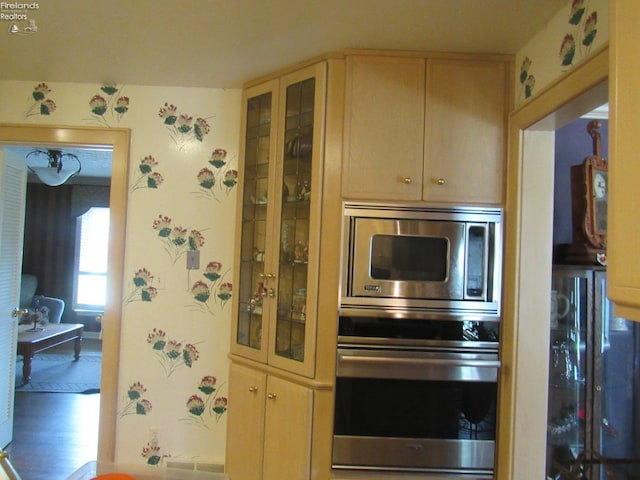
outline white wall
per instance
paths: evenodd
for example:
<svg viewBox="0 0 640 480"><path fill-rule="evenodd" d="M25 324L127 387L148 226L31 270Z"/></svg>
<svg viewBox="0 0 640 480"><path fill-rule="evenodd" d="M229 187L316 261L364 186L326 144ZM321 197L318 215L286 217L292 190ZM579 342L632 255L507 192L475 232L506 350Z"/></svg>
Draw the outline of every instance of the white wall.
<svg viewBox="0 0 640 480"><path fill-rule="evenodd" d="M224 458L226 419L222 397L226 397L231 304L218 297L220 285L232 280L236 188L223 186L224 171L237 169L240 115L240 90L134 86L116 86L116 93L98 84L48 83L38 88L39 82L0 81L0 122L76 126L124 127L132 130L123 288L122 340L119 373L116 461L128 463L163 463L166 457L222 463ZM170 217L172 227L182 227L188 234L196 229L205 243L197 246L200 256L200 269L186 270L186 248L171 242L174 237L161 237L153 223L161 217ZM199 138L192 131L182 133L174 126L166 124L160 113L166 104L176 106L177 115L205 119L210 129ZM157 163L150 172L162 175L155 188L148 188L149 173L143 174L140 161L151 155ZM211 190L200 186L198 175L204 167L218 175L216 186ZM200 280L211 289L211 298L205 302L195 299L192 287ZM217 168L208 162L214 149L227 150L226 165ZM155 331L165 332L165 349L153 349L161 343L149 342ZM207 263L221 262L220 278L213 280L213 272L205 272ZM207 403L204 413L197 415L196 398L187 404L193 394ZM152 429L159 432L157 446L150 445ZM216 377L215 391L209 394L212 378ZM170 342L180 343L173 352L169 350ZM212 409L215 398L219 403L218 414ZM184 351L193 353L186 365ZM103 102L98 95L105 101L105 113L98 111ZM156 293L150 299L142 293ZM144 269L154 278L146 278Z"/></svg>

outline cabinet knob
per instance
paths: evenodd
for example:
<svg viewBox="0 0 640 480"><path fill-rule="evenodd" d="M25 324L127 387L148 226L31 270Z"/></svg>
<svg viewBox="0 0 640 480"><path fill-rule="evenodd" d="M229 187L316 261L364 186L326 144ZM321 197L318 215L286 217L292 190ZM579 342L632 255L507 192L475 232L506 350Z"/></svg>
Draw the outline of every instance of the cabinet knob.
<svg viewBox="0 0 640 480"><path fill-rule="evenodd" d="M412 182L412 178L410 177L403 177L403 179L402 180L404 184L411 184Z"/></svg>
<svg viewBox="0 0 640 480"><path fill-rule="evenodd" d="M272 400L276 400L277 396L277 395L273 393L269 393L267 396L268 399Z"/></svg>
<svg viewBox="0 0 640 480"><path fill-rule="evenodd" d="M252 393L256 393L258 391L258 387L254 386L250 386L248 390Z"/></svg>
<svg viewBox="0 0 640 480"><path fill-rule="evenodd" d="M446 182L444 178L436 178L435 180L434 178L434 183L438 185L444 185Z"/></svg>
<svg viewBox="0 0 640 480"><path fill-rule="evenodd" d="M268 296L271 298L275 298L276 294L275 295L275 290L272 288L271 287L268 291Z"/></svg>

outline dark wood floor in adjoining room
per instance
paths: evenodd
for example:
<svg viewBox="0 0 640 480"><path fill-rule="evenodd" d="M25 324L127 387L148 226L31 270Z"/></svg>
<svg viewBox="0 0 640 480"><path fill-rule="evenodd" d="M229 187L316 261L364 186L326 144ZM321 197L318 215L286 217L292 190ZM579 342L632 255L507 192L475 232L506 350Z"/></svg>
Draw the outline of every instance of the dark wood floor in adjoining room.
<svg viewBox="0 0 640 480"><path fill-rule="evenodd" d="M100 394L22 392L18 389L15 394L13 441L6 447L11 462L23 480L65 480L87 462L96 460L97 452ZM84 339L82 351L101 351L100 340ZM46 351L52 353L71 348L69 343Z"/></svg>
<svg viewBox="0 0 640 480"><path fill-rule="evenodd" d="M56 393L27 393L17 391L15 399L14 428L13 440L6 449L12 464L24 480L65 480L75 471L87 462L95 460L97 455L98 419L100 394Z"/></svg>

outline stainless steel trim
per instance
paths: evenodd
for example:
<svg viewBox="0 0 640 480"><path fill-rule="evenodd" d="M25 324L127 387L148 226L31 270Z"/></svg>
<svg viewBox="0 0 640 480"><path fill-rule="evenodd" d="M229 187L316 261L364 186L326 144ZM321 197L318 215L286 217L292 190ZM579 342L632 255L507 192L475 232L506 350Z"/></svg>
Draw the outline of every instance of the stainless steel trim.
<svg viewBox="0 0 640 480"><path fill-rule="evenodd" d="M395 470L425 472L472 473L490 474L494 471L495 442L491 440L456 440L366 437L335 435L333 446L333 468L377 470Z"/></svg>
<svg viewBox="0 0 640 480"><path fill-rule="evenodd" d="M501 320L499 302L458 301L408 300L404 299L384 298L342 297L339 311L339 315L407 319L460 320L479 321L483 320L494 321Z"/></svg>
<svg viewBox="0 0 640 480"><path fill-rule="evenodd" d="M365 337L338 335L338 347L347 348L362 348L360 347L395 349L427 349L433 351L450 351L454 350L461 351L473 351L494 352L497 354L499 348L498 342L480 341L435 340L400 338Z"/></svg>
<svg viewBox="0 0 640 480"><path fill-rule="evenodd" d="M493 207L450 206L445 207L434 205L423 205L419 206L393 203L361 202L356 203L344 202L343 209L345 216L389 218L424 219L427 214L430 219L440 220L463 221L500 221L502 217L502 213L501 209Z"/></svg>
<svg viewBox="0 0 640 480"><path fill-rule="evenodd" d="M454 381L497 382L500 365L497 353L462 352L388 350L364 348L337 348L337 377L364 378L377 378L411 380Z"/></svg>

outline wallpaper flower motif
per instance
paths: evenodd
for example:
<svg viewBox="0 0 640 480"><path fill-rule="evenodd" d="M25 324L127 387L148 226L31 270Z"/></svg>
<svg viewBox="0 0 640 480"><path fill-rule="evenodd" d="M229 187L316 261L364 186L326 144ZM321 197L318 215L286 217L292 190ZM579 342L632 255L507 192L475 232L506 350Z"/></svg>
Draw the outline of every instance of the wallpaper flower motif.
<svg viewBox="0 0 640 480"><path fill-rule="evenodd" d="M205 239L199 230L192 229L189 231L181 226L173 225L171 217L161 215L153 222L153 228L158 232L158 236L163 242L165 246L165 250L168 254L175 265L179 258L185 255L187 251L193 251L200 250L204 245Z"/></svg>
<svg viewBox="0 0 640 480"><path fill-rule="evenodd" d="M132 191L145 188L152 189L157 189L165 180L159 172L154 171L154 168L157 167L158 163L152 155L146 155L140 162L138 166L138 176L134 181L131 187Z"/></svg>
<svg viewBox="0 0 640 480"><path fill-rule="evenodd" d="M569 24L575 26L574 31L566 34L562 40L559 55L562 66L571 66L574 62L577 52L581 58L588 54L597 34L597 12L592 12L587 16L584 15L587 13L586 0L573 0L570 11Z"/></svg>
<svg viewBox="0 0 640 480"><path fill-rule="evenodd" d="M221 309L229 301L232 295L232 284L229 282L223 282L224 276L229 272L222 273L222 264L216 260L208 263L203 273L204 279L196 281L192 286L190 292L196 307L209 313L214 314L213 305L219 304Z"/></svg>
<svg viewBox="0 0 640 480"><path fill-rule="evenodd" d="M133 285L132 289L124 301L125 304L138 301L146 302L150 302L157 296L158 290L152 284L154 280L154 276L145 268L142 268L136 271L132 280Z"/></svg>
<svg viewBox="0 0 640 480"><path fill-rule="evenodd" d="M160 445L153 443L149 442L143 449L141 455L145 460L146 464L151 465L157 465L165 458L171 456L167 454L163 454Z"/></svg>
<svg viewBox="0 0 640 480"><path fill-rule="evenodd" d="M117 94L121 93L123 88L119 88L115 85L111 84L104 84L100 87L101 93L95 95L89 100L90 116L87 120L90 124L101 126L111 127L110 120L115 120L119 123L122 118L129 110L130 101L129 97Z"/></svg>
<svg viewBox="0 0 640 480"><path fill-rule="evenodd" d="M167 127L174 142L180 151L188 144L195 141L202 142L205 135L210 132L210 127L205 118L197 117L194 122L192 115L178 113L177 106L165 102L164 106L159 109L159 116Z"/></svg>
<svg viewBox="0 0 640 480"><path fill-rule="evenodd" d="M205 167L200 170L196 176L199 188L198 194L219 201L217 197L217 191L221 191L228 196L231 191L237 185L238 177L238 171L230 168L227 159L227 150L221 148L213 149L207 164L214 168Z"/></svg>
<svg viewBox="0 0 640 480"><path fill-rule="evenodd" d="M172 339L167 341L166 337L166 333L162 330L154 328L147 337L147 341L158 358L161 365L168 377L172 375L177 369L185 366L191 368L195 362L199 359L199 352L193 344L186 344L184 347L181 342Z"/></svg>
<svg viewBox="0 0 640 480"><path fill-rule="evenodd" d="M31 95L32 101L25 114L25 118L37 115L49 115L56 110L56 103L52 100L45 97L52 91L46 83L40 83L34 87Z"/></svg>
<svg viewBox="0 0 640 480"><path fill-rule="evenodd" d="M147 390L143 385L143 384L138 381L130 385L127 394L127 402L119 413L120 419L128 415L147 415L152 409L152 403L148 400L142 397Z"/></svg>
<svg viewBox="0 0 640 480"><path fill-rule="evenodd" d="M186 403L187 410L189 415L185 420L194 425L209 429L209 422L212 418L217 423L227 411L228 398L218 395L222 386L216 388L217 378L214 376L204 376L201 380L198 386L199 394L194 394L189 397Z"/></svg>
<svg viewBox="0 0 640 480"><path fill-rule="evenodd" d="M532 62L529 57L525 57L523 61L521 66L519 79L521 86L521 98L524 97L524 99L529 98L533 93L533 89L535 85L535 78L530 72L529 74Z"/></svg>

